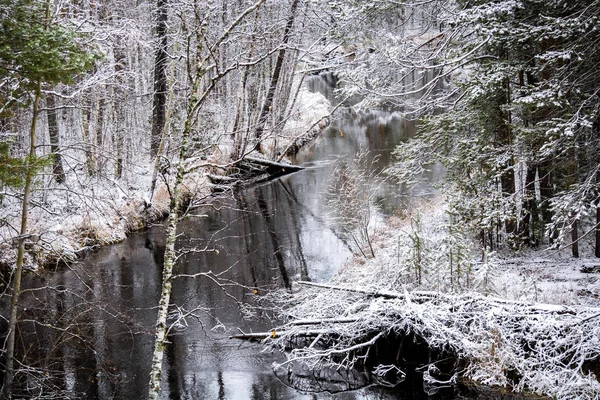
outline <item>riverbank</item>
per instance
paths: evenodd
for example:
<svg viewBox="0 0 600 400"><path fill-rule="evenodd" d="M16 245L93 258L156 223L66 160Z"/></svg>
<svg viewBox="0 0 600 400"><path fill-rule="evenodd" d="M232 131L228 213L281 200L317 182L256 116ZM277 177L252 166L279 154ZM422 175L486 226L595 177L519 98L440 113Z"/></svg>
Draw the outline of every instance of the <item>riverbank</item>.
<svg viewBox="0 0 600 400"><path fill-rule="evenodd" d="M377 379L392 375L396 380L418 372L423 375L424 385L432 390L461 382L469 382L524 394L557 398L596 399L600 388L600 311L598 299L600 295L600 262L593 258L572 259L568 251L530 250L520 253L484 253L473 247L474 241L458 229L450 229L443 197L439 196L423 203L402 217L393 216L378 224L371 238L375 257L355 256L329 281L323 284L302 281L294 287L293 298L275 296L275 301L281 301L290 322L273 330L267 344L287 353L288 361L274 368L282 375L309 367L319 375L336 368L366 368ZM593 254L593 249L583 245L582 254Z"/></svg>
<svg viewBox="0 0 600 400"><path fill-rule="evenodd" d="M475 239L456 229L450 230L443 197L436 197L420 205L403 217L391 216L377 225L373 237L373 245L376 255L373 259L357 256L348 262L331 283L345 285L358 282L364 287L399 291L408 290L432 290L448 293L477 292L484 295L495 296L515 301L568 305L584 305L597 307L600 303L600 260L594 257L593 243L581 241L581 258L572 258L570 248L551 250L543 247L516 252L507 250L489 253L484 253L473 245ZM417 245L420 253L415 253ZM465 253L459 254L461 248Z"/></svg>
<svg viewBox="0 0 600 400"><path fill-rule="evenodd" d="M154 194L150 195L153 165L150 159L141 157L132 163L132 168L124 170L121 179L112 179L106 175L89 176L82 170L75 168L67 173L65 184L57 185L50 176L43 177L37 184L28 218L29 232L26 242L25 265L27 269L34 269L72 263L90 250L122 241L130 234L162 221L168 211L170 198L168 185L173 178L173 174L165 174L166 181L159 176ZM293 112L277 136L266 139L266 151L270 156L282 159L286 150L298 145L307 145L327 124L331 105L321 94L309 92L304 86L299 92ZM5 195L0 207L0 270L10 271L16 263L16 249L21 206L20 195ZM213 188L206 176L208 169L200 169L187 175L183 187L186 203L200 204L209 201ZM226 139L216 146L210 159L216 164L224 164L231 148Z"/></svg>

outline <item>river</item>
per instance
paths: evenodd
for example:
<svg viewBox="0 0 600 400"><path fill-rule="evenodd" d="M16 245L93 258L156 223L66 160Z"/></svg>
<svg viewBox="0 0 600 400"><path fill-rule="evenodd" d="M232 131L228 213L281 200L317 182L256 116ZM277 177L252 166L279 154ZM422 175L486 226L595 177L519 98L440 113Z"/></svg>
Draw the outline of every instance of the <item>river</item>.
<svg viewBox="0 0 600 400"><path fill-rule="evenodd" d="M228 339L233 333L266 331L277 324L276 313L256 307L257 300L273 290L289 287L294 280L327 281L352 255L349 243L331 218L326 205L326 193L335 162L350 158L361 148L380 155L381 166L389 163L391 149L414 133L414 123L403 119L399 114L374 112L367 114L348 114L334 123L315 144L301 151L294 161L307 169L270 182L223 195L182 222L178 248L188 250L180 259L177 272L186 276L175 279L172 299L173 309L170 320L175 324L169 336L164 367L162 399L398 399L429 398L418 381L406 383L395 389L372 387L341 393L303 393L286 386L273 375L271 364L283 355L263 352L260 344ZM29 276L24 280L28 290L21 296L23 309L18 348L19 356L27 359L33 367L17 377L17 381L28 386L27 396L98 399L144 399L147 392L157 302L159 297L164 237L164 227L157 226L130 237L122 243L101 249L71 267ZM389 214L406 205L407 198L390 184L380 204L381 212ZM431 193L436 174L425 178L418 195ZM436 398L456 398L453 391L439 393Z"/></svg>

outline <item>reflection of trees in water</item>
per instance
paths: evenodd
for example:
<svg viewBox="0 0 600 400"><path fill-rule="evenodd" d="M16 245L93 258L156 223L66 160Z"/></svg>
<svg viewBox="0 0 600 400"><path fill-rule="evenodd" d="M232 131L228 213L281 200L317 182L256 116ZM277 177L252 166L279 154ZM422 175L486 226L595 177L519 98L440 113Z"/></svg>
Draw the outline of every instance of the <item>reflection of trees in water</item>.
<svg viewBox="0 0 600 400"><path fill-rule="evenodd" d="M19 317L18 334L20 369L17 375L16 388L26 398L44 395L60 398L133 398L141 396L147 383L147 355L143 352L146 327L152 319L152 310L145 308L156 301L154 292L142 283L155 282L147 267L142 271L132 263L137 257L125 257L135 251L145 253L147 258L137 258L138 263L147 265L146 260L152 257L138 239L136 242L101 250L90 261L97 257L103 259L110 255L109 261L101 262L92 269L88 263L76 264L64 270L27 276L25 280L26 287L22 297L23 309Z"/></svg>
<svg viewBox="0 0 600 400"><path fill-rule="evenodd" d="M289 225L293 239L292 243L296 244L291 247L291 251L295 258L299 267L300 272L299 272L301 280L310 281L307 263L304 254L302 243L300 236L301 228L301 223L297 207L299 203L293 187L283 180L277 180L277 184L283 189L287 203L287 208L291 216L291 220Z"/></svg>
<svg viewBox="0 0 600 400"><path fill-rule="evenodd" d="M301 361L279 365L274 371L277 377L285 384L297 390L305 392L326 392L335 393L359 389L368 385L372 382L368 373L355 369L340 368L336 366L321 365L317 367Z"/></svg>
<svg viewBox="0 0 600 400"><path fill-rule="evenodd" d="M287 270L283 258L281 245L275 226L274 218L269 207L269 205L266 201L262 190L258 189L256 192L257 196L257 203L266 224L266 231L269 236L274 258L275 258L279 272L285 288L290 289L291 285Z"/></svg>
<svg viewBox="0 0 600 400"><path fill-rule="evenodd" d="M308 225L313 224L340 238L323 217L316 200L305 193L327 177L328 170L303 172L305 181L292 182L293 176L239 192L224 200L218 209L204 210L210 217L183 221L179 249L193 246L219 249L219 254L212 252L191 253L181 259L177 271L191 274L212 271L244 286L227 286L227 293L205 279L175 279L173 303L185 310L198 309L187 330L174 334L167 350L168 371L165 375L171 398L201 393L202 381L208 375L197 372L211 368L222 373L222 392L228 393L226 372L231 361L218 358L240 350L223 348L222 343L209 346L223 331L206 335L201 329L208 331L221 321L229 328L238 326L251 330L264 329L263 312L255 309L254 320L244 320L235 302L252 303L251 287L266 291L275 286L289 286L295 275L306 281L315 261L310 255L323 251L306 234ZM146 233L130 237L126 242L91 255L85 264L44 276L46 281L30 279L30 287L47 287L43 290L24 295L27 309L21 319L38 320L42 323L23 322L20 326L21 354L38 371L35 378L72 397L85 392L87 398L104 397L136 398L145 393L155 311L146 307L157 302L165 237L160 229L152 229ZM367 144L370 149L388 146L387 136L392 134L375 119L370 119L365 127L342 126L345 136L337 136L335 147L343 154L353 154L357 147ZM271 377L253 376L259 399L266 389L285 399L282 387L273 382ZM207 363L189 355L195 350L211 358ZM53 381L45 380L44 370L52 371ZM331 258L318 258L318 262L328 263ZM353 138L352 128L363 138ZM35 381L31 375L23 384Z"/></svg>

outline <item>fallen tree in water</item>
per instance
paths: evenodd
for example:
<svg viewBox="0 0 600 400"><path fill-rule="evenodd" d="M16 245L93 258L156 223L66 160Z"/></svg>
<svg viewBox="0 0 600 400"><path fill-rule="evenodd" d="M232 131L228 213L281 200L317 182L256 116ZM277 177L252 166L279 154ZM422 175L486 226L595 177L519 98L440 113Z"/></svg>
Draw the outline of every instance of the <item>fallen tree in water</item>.
<svg viewBox="0 0 600 400"><path fill-rule="evenodd" d="M291 164L273 161L261 158L246 156L231 166L228 170L228 175L222 175L206 174L207 177L213 185L213 190L225 190L232 187L247 186L268 181L284 175L305 169L303 167Z"/></svg>
<svg viewBox="0 0 600 400"><path fill-rule="evenodd" d="M295 292L292 301L287 295L283 302L283 312L291 318L290 322L269 332L234 336L241 339L262 339L270 348L282 350L287 354L287 361L275 367L276 373L291 384L308 391L306 376L330 376L325 371L363 371L371 381L398 382L406 374L422 372L426 385L443 385L461 381L469 381L490 386L499 386L513 391L562 398L595 399L600 391L599 373L600 361L600 309L580 306L565 306L527 303L470 294L454 295L432 292L395 293L302 282L298 282L303 288Z"/></svg>

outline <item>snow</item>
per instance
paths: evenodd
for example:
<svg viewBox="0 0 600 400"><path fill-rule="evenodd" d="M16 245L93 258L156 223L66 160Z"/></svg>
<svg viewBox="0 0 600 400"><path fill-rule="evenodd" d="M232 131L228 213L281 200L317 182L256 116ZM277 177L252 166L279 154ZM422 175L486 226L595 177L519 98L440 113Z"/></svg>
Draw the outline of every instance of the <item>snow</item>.
<svg viewBox="0 0 600 400"><path fill-rule="evenodd" d="M401 217L391 217L373 233L375 258L356 257L345 265L327 284L296 285L292 302L287 297L281 299L285 313L292 318L323 320L321 327L336 332L335 339L329 336L325 350L313 345L288 351L288 363L311 361L311 365L337 365L347 369L357 361L349 352L343 360L330 358L333 351L340 354L368 338L367 332L413 332L425 339L431 348L451 350L467 363L459 377L485 385L500 386L519 392L525 391L557 398L596 399L600 389L600 381L584 366L587 360L597 360L600 355L600 311L598 299L600 295L600 268L594 269L600 262L593 259L572 260L567 251L545 250L527 250L516 256L502 252L482 254L480 250L471 250L461 272L454 263L452 275L447 255L448 243L460 244L463 239L458 235L449 233L445 201L441 195ZM417 230L423 251L420 257L422 281L418 282L415 267L415 239ZM276 348L282 347L291 340L291 333L269 343ZM425 380L435 385L437 379L425 371ZM592 273L581 272L581 266L587 266ZM592 249L588 247L582 247L584 255ZM285 325L277 330L286 331Z"/></svg>
<svg viewBox="0 0 600 400"><path fill-rule="evenodd" d="M159 219L168 208L168 195L164 186L159 184L154 197L154 203L150 209L146 209L144 200L149 191L151 179L150 167L139 167L129 171L120 181L109 179L76 175L73 171L68 175L66 184L58 187L53 183L37 186L33 197L34 203L29 215L29 232L39 236L41 240L34 244L27 263L28 268L36 268L61 261L73 262L83 250L96 246L110 244L123 240L130 232L143 228L147 223ZM1 249L0 263L13 267L16 259L16 250L10 245L17 232L10 226L18 226L20 219L20 203L14 200L2 207L2 214L9 224L0 227Z"/></svg>
<svg viewBox="0 0 600 400"><path fill-rule="evenodd" d="M443 292L458 293L468 291L477 291L487 295L494 295L508 300L565 305L597 305L600 294L600 273L581 273L582 267L586 265L600 265L600 261L592 258L574 259L570 256L570 249L558 250L524 250L518 257L496 253L488 254L489 260L485 263L480 252L470 252L470 263L464 266L472 269L470 273L453 271L455 281L451 282L449 261L445 252L451 240L457 240L446 233L448 224L445 205L442 198L438 197L416 209L407 218L389 217L385 226L380 222L374 235L375 258L357 257L348 263L332 281L333 285L358 283L359 287L398 291L406 287L417 290L432 289ZM414 246L409 236L414 233L414 221L417 214L420 222L420 234L429 252L423 255L423 285L415 283L414 258ZM589 249L585 255L593 251Z"/></svg>
<svg viewBox="0 0 600 400"><path fill-rule="evenodd" d="M309 136L315 131L319 132L330 123L328 119L330 114L331 104L323 94L315 92L310 92L306 85L301 84L296 101L280 133L267 139L262 142L262 146L267 150L267 155L269 153L278 155L287 148L298 140Z"/></svg>

